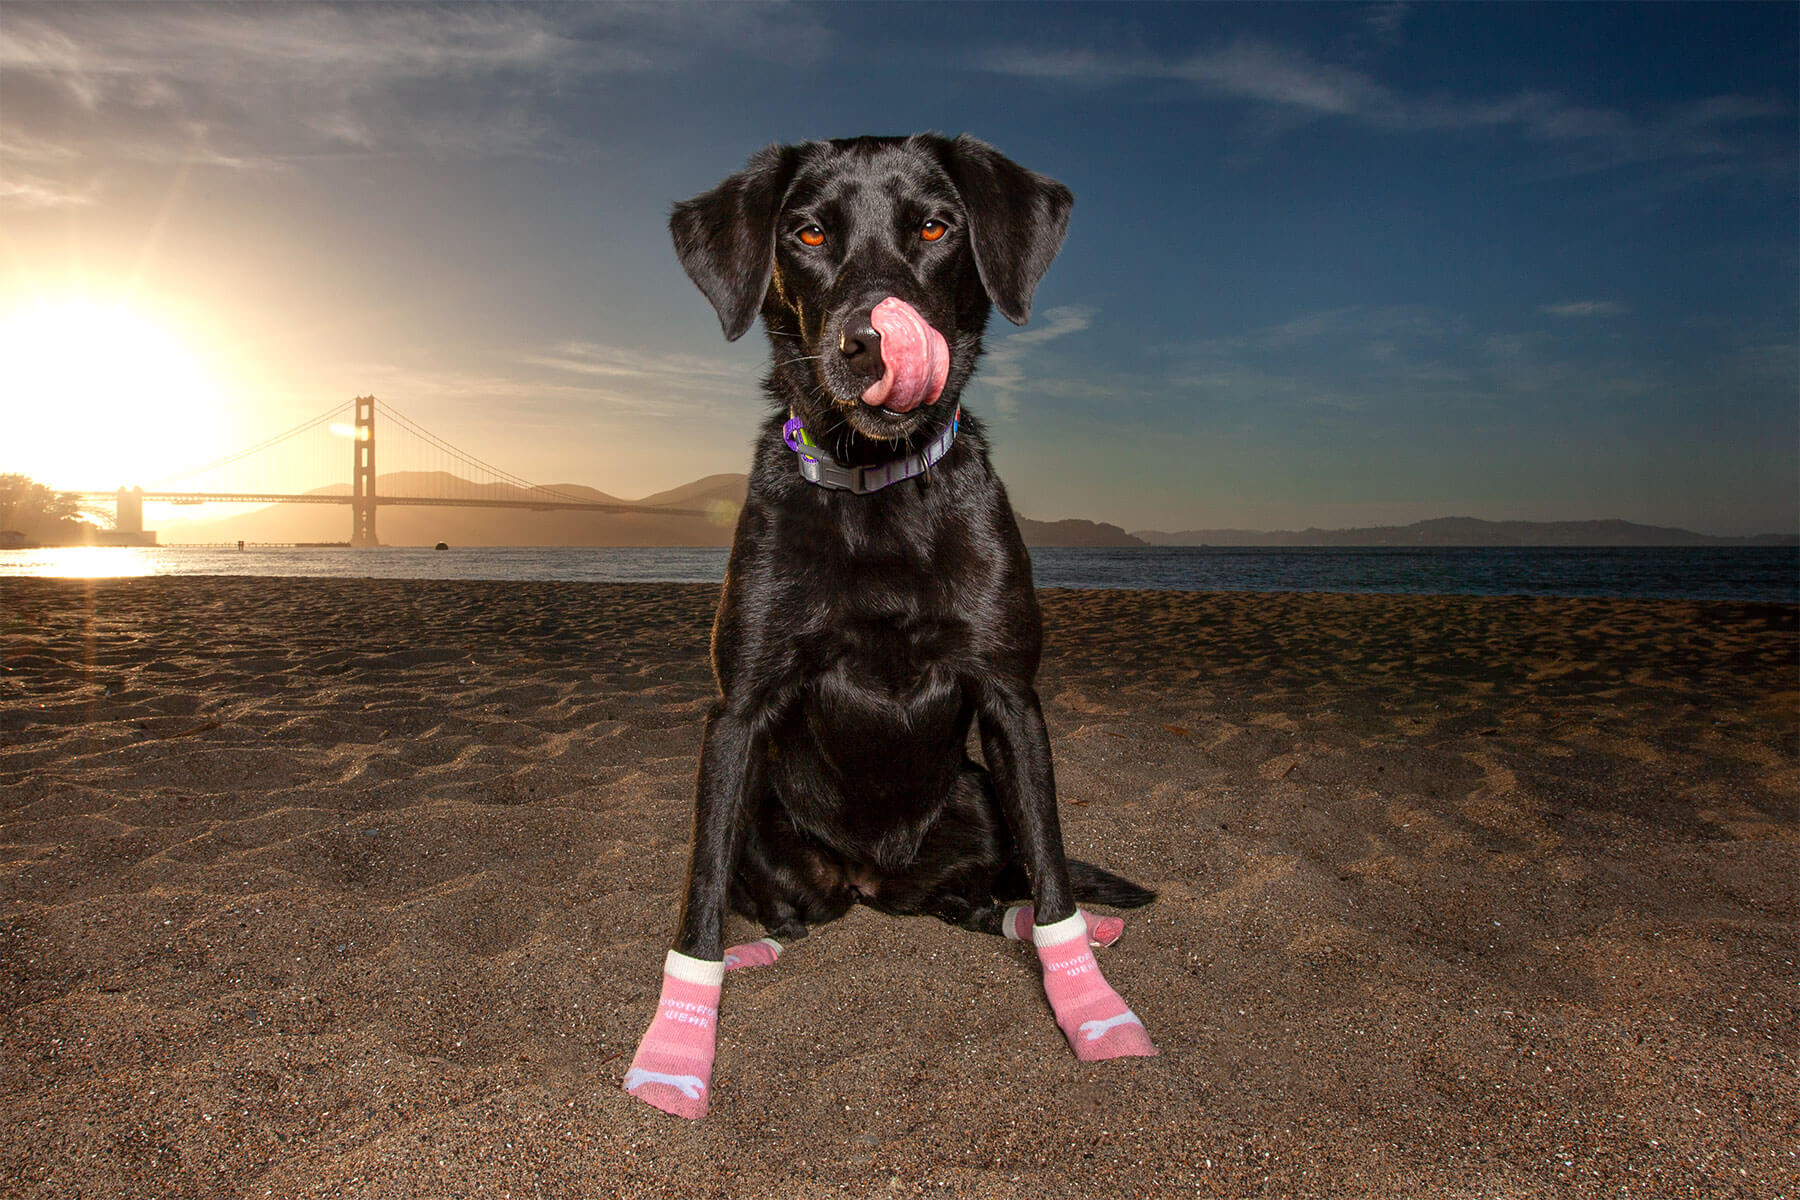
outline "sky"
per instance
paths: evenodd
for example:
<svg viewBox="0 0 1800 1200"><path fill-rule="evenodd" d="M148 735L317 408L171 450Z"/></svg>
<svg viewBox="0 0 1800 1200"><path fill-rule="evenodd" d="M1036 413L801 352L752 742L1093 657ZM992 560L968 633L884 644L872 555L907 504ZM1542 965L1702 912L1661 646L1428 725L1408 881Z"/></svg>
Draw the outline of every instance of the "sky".
<svg viewBox="0 0 1800 1200"><path fill-rule="evenodd" d="M0 466L68 489L153 485L367 392L513 474L636 498L715 472L743 471L762 415L760 330L731 345L673 257L665 225L670 204L709 188L766 143L868 133L969 132L1074 189L1068 238L1021 330L996 317L966 407L984 417L1016 510L1035 519L1092 518L1136 530L1337 528L1451 516L1537 520L1617 518L1723 534L1800 531L1799 7L1791 4L678 4L534 6L26 4L0 6Z"/></svg>

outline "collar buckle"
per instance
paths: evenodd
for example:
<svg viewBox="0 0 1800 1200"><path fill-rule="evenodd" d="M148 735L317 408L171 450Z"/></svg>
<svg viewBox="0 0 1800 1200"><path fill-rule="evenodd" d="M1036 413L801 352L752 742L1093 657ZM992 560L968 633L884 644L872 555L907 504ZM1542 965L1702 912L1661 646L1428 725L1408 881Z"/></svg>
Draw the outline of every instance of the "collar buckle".
<svg viewBox="0 0 1800 1200"><path fill-rule="evenodd" d="M949 425L919 452L881 463L847 468L816 443L799 418L791 414L783 427L783 441L796 455L800 475L808 481L822 487L865 495L904 480L928 474L931 467L950 451L960 424L960 405Z"/></svg>

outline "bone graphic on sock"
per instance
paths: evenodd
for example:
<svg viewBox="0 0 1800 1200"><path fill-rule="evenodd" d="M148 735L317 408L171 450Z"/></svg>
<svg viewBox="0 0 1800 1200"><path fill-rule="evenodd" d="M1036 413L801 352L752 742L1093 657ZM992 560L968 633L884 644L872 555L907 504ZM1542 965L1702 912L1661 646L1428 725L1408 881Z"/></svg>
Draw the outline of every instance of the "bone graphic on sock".
<svg viewBox="0 0 1800 1200"><path fill-rule="evenodd" d="M1142 1027L1142 1021L1132 1012L1128 1011L1103 1020L1089 1020L1082 1023L1079 1028L1089 1042L1098 1040L1113 1028L1131 1023Z"/></svg>
<svg viewBox="0 0 1800 1200"><path fill-rule="evenodd" d="M1085 923L1080 912L1050 926L1033 926L1033 937L1044 972L1045 990L1056 1018L1077 1057L1085 1061L1125 1057L1150 1057L1157 1053L1142 1023L1105 979L1087 942Z"/></svg>
<svg viewBox="0 0 1800 1200"><path fill-rule="evenodd" d="M690 1099L699 1099L706 1086L705 1081L694 1075L675 1075L656 1072L634 1067L626 1075L624 1091L631 1092L646 1083L659 1083L674 1087Z"/></svg>
<svg viewBox="0 0 1800 1200"><path fill-rule="evenodd" d="M695 959L671 950L667 956L658 1008L633 1057L624 1082L624 1089L637 1099L679 1117L696 1120L707 1112L709 1087L715 1052L715 1025L725 969L722 962Z"/></svg>

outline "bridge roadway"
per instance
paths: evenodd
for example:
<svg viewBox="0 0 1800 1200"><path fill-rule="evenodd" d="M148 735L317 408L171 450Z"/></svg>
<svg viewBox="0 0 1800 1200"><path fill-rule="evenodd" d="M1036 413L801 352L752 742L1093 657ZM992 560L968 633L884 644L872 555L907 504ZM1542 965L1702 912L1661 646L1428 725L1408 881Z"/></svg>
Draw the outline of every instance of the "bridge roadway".
<svg viewBox="0 0 1800 1200"><path fill-rule="evenodd" d="M534 511L591 511L693 517L706 517L706 510L611 503L553 500L519 500L463 498L398 497L378 495L372 501L379 506L475 507L523 509ZM340 495L311 493L303 494L284 494L243 492L209 493L144 491L141 500L185 504L198 504L210 502L247 503L355 504L358 498L347 492ZM84 499L116 499L117 492L76 492Z"/></svg>

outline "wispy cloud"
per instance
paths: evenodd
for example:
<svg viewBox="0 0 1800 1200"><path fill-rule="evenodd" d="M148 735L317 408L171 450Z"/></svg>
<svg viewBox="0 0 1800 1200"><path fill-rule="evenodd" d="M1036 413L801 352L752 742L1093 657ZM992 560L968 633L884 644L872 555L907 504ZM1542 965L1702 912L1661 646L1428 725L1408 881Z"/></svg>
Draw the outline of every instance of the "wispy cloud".
<svg viewBox="0 0 1800 1200"><path fill-rule="evenodd" d="M1356 305L1301 313L1287 320L1228 337L1208 339L1194 344L1194 351L1212 357L1306 351L1322 345L1336 347L1345 344L1391 344L1399 339L1416 342L1439 341L1455 331L1457 322L1431 310L1416 306L1365 306Z"/></svg>
<svg viewBox="0 0 1800 1200"><path fill-rule="evenodd" d="M1579 318L1623 315L1630 311L1629 307L1619 302L1600 300L1573 300L1544 305L1539 310L1545 314L1561 318Z"/></svg>
<svg viewBox="0 0 1800 1200"><path fill-rule="evenodd" d="M0 207L12 207L20 209L42 209L78 207L92 204L97 197L98 187L92 184L70 187L60 181L26 173L9 171L5 176L0 176ZM0 162L4 162L4 156L0 154Z"/></svg>
<svg viewBox="0 0 1800 1200"><path fill-rule="evenodd" d="M1421 308L1344 308L1299 314L1289 320L1228 337L1195 342L1175 354L1162 378L1133 381L1139 391L1159 398L1163 422L1209 433L1276 426L1310 438L1332 431L1352 440L1366 440L1372 432L1458 428L1566 430L1623 419L1642 428L1647 414L1707 393L1762 397L1793 393L1800 360L1790 334L1777 328L1724 322L1691 330L1697 347L1678 356L1660 354L1627 333L1600 338L1583 321L1631 315L1630 305L1590 298L1539 306L1534 312L1557 317L1553 322L1534 321L1529 311L1500 326L1483 327L1467 316Z"/></svg>
<svg viewBox="0 0 1800 1200"><path fill-rule="evenodd" d="M1393 2L1371 4L1363 12L1363 24L1368 33L1385 44L1397 44L1400 39L1402 27L1408 15L1409 5L1401 0Z"/></svg>
<svg viewBox="0 0 1800 1200"><path fill-rule="evenodd" d="M723 384L740 384L744 376L741 366L731 361L690 354L662 354L583 341L571 341L525 357L526 363L580 376L631 381L655 380L669 385L716 386Z"/></svg>
<svg viewBox="0 0 1800 1200"><path fill-rule="evenodd" d="M823 46L823 28L801 11L765 4L706 9L704 21L688 6L658 5L347 5L10 5L0 31L0 65L8 99L0 114L0 158L11 177L25 165L59 164L54 174L92 180L103 163L201 163L240 168L285 169L316 156L421 153L448 157L565 154L587 133L558 119L558 99L592 79L688 69L709 53L753 53L778 43L791 61L805 62ZM39 204L80 196L85 187L65 184L28 193Z"/></svg>
<svg viewBox="0 0 1800 1200"><path fill-rule="evenodd" d="M1260 111L1255 128L1277 132L1316 120L1339 119L1394 133L1508 129L1557 151L1559 173L1582 173L1631 163L1671 159L1725 158L1750 153L1755 146L1743 136L1744 126L1788 113L1781 102L1733 94L1715 95L1651 114L1580 104L1550 91L1528 90L1498 97L1465 97L1444 93L1410 94L1385 84L1369 70L1322 59L1300 48L1244 35L1224 44L1182 54L1160 54L1146 51L997 49L980 60L980 67L999 74L1090 87L1137 86L1150 81L1186 85L1214 97L1249 104ZM1370 17L1377 29L1388 18L1398 30L1399 10L1390 18Z"/></svg>
<svg viewBox="0 0 1800 1200"><path fill-rule="evenodd" d="M1359 71L1316 62L1305 53L1242 37L1222 47L1172 58L1143 54L1122 54L1090 49L1052 51L1004 49L989 55L983 65L996 73L1097 86L1158 80L1188 83L1225 96L1289 106L1318 113L1348 115L1378 108L1388 103L1385 90Z"/></svg>
<svg viewBox="0 0 1800 1200"><path fill-rule="evenodd" d="M473 413L505 412L509 419L578 418L585 434L606 429L625 430L634 421L709 420L723 413L742 414L750 390L741 367L583 344L571 344L492 366L445 369L384 362L351 363L343 373L407 408L426 404Z"/></svg>
<svg viewBox="0 0 1800 1200"><path fill-rule="evenodd" d="M1049 342L1090 328L1096 310L1080 306L1066 306L1044 310L1034 327L1014 332L984 353L979 378L993 392L995 411L1009 417L1016 413L1020 395L1029 380L1025 368L1028 357L1037 348Z"/></svg>
<svg viewBox="0 0 1800 1200"><path fill-rule="evenodd" d="M470 124L495 149L528 149L541 131L520 128L512 116L475 113L448 94L412 110L398 96L421 85L468 83L530 73L553 84L578 61L580 47L542 14L520 9L466 9L176 6L76 7L15 9L0 32L0 70L7 74L9 101L4 119L9 130L43 128L36 145L55 153L143 161L203 159L239 165L274 166L306 155L357 150L410 148L469 137ZM599 49L599 68L629 69L631 60Z"/></svg>

